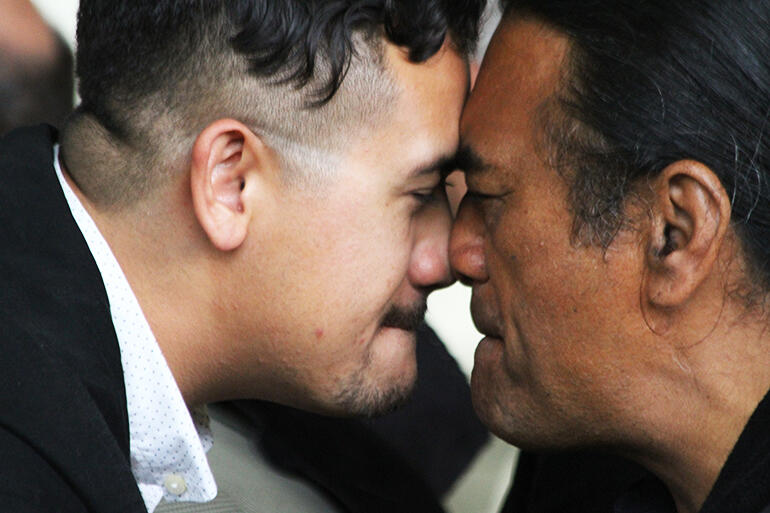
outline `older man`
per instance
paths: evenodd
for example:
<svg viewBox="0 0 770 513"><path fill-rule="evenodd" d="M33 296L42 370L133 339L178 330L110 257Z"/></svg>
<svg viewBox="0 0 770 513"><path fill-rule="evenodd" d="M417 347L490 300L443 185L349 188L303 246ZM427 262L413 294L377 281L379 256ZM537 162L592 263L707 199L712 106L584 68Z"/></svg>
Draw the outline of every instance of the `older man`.
<svg viewBox="0 0 770 513"><path fill-rule="evenodd" d="M757 513L770 506L770 342L767 311L770 282L770 147L767 135L770 104L769 28L770 4L763 1L682 0L671 2L602 1L580 2L511 0L505 3L505 16L492 42L462 121L462 162L468 186L451 239L451 260L463 280L473 285L472 314L485 338L477 348L472 381L473 402L482 419L501 437L528 450L553 451L592 448L628 457L649 469L660 481L641 484L619 497L614 511Z"/></svg>
<svg viewBox="0 0 770 513"><path fill-rule="evenodd" d="M258 398L316 411L343 414L372 414L392 408L412 390L416 371L414 340L429 291L452 282L447 259L449 216L440 185L444 165L457 149L459 115L468 90L467 50L472 46L483 2L264 2L132 1L82 0L79 13L77 67L82 103L59 137L50 129L15 131L0 146L0 247L2 368L0 372L0 501L3 511L152 511L161 500L208 501L217 493L204 453L210 442L203 418L187 410L217 399Z"/></svg>

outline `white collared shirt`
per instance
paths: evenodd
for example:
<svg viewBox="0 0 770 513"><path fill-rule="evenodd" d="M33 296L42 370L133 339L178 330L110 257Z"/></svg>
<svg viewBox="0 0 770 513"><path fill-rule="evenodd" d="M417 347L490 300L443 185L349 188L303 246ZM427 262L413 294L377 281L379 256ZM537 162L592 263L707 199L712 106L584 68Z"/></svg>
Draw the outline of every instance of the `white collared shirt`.
<svg viewBox="0 0 770 513"><path fill-rule="evenodd" d="M152 513L161 501L176 502L180 501L205 502L215 499L217 488L205 454L213 443L205 410L192 412L187 407L165 359L135 296L116 258L94 222L64 178L58 161L59 149L57 144L54 148L54 167L72 214L87 243L100 272L109 301L112 320L119 345L125 385L129 426L131 468L148 511Z"/></svg>

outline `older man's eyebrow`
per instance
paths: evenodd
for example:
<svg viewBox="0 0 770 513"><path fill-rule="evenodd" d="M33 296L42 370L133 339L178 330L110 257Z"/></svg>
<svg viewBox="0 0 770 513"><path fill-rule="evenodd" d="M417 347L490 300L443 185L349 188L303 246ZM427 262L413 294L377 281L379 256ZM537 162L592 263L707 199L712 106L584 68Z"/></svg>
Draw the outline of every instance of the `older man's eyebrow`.
<svg viewBox="0 0 770 513"><path fill-rule="evenodd" d="M490 165L483 160L469 145L463 145L457 152L454 159L454 168L463 171L466 175L475 174L480 174L490 169Z"/></svg>

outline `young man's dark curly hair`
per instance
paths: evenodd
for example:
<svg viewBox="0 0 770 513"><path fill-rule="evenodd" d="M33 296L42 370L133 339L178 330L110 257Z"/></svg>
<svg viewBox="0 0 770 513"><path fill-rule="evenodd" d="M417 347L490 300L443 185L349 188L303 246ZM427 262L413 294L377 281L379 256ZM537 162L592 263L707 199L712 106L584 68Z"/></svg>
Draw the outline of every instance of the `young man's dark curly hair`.
<svg viewBox="0 0 770 513"><path fill-rule="evenodd" d="M287 180L302 184L332 172L325 155L345 147L347 134L356 133L384 116L398 91L382 60L386 40L404 48L412 62L422 62L438 52L446 40L460 53L472 51L486 0L242 0L223 2L204 0L82 0L79 10L76 59L81 105L62 137L64 157L78 172L74 177L84 192L96 203L117 206L135 201L164 181L164 176L144 172L147 168L171 170L179 166L196 134L209 123L221 117L232 117L245 123L278 152L285 165ZM99 146L103 162L79 154L75 140Z"/></svg>

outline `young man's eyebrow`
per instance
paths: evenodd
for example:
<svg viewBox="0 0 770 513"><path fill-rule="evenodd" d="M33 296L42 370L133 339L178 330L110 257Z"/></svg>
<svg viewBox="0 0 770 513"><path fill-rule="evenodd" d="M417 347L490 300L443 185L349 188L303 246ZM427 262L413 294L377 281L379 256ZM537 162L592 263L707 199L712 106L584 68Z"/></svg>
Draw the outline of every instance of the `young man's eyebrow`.
<svg viewBox="0 0 770 513"><path fill-rule="evenodd" d="M456 169L455 162L456 158L455 155L443 155L426 164L422 164L413 169L409 174L409 178L413 179L418 177L436 172L439 172L442 177L446 176Z"/></svg>

